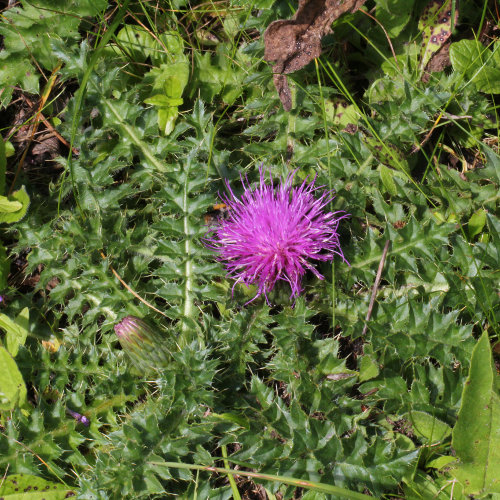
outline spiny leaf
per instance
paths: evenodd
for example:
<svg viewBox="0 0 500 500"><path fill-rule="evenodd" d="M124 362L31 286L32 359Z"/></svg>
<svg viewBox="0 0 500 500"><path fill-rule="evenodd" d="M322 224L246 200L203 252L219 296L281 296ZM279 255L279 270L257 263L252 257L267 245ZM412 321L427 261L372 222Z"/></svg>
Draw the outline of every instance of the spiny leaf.
<svg viewBox="0 0 500 500"><path fill-rule="evenodd" d="M246 472L242 473L240 471L209 466L201 466L193 464L188 464L169 462L153 462L152 465L159 467L169 467L177 469L205 470L211 472L217 472L225 474L238 474L258 479L278 482L295 486L299 486L307 489L326 493L337 496L339 495L348 500L366 500L372 497L342 488L336 487L332 485L309 481L278 475L273 475L256 472Z"/></svg>

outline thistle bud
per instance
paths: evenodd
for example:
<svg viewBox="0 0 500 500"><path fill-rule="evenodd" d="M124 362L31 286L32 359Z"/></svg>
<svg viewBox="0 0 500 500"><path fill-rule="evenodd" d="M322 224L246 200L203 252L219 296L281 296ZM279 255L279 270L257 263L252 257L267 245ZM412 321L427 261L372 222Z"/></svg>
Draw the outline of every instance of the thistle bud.
<svg viewBox="0 0 500 500"><path fill-rule="evenodd" d="M168 362L169 354L164 344L165 340L162 336L141 319L133 316L126 316L123 320L114 326L115 332L123 349L128 355L135 367L143 373L158 368L165 367Z"/></svg>

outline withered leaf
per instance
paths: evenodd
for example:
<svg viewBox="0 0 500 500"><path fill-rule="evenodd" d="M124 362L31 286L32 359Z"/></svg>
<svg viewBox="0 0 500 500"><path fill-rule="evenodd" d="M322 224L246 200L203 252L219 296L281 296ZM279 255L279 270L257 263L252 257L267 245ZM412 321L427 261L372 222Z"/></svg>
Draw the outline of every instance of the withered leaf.
<svg viewBox="0 0 500 500"><path fill-rule="evenodd" d="M434 55L444 46L451 35L451 28L457 24L458 20L458 1L455 2L455 8L452 12L453 0L431 0L424 10L420 18L418 26L422 33L421 67L425 68Z"/></svg>
<svg viewBox="0 0 500 500"><path fill-rule="evenodd" d="M438 72L451 65L449 53L449 50L451 43L449 39L438 51L434 53L429 61L426 66L422 79L423 82L426 83L430 80L430 73L434 72Z"/></svg>
<svg viewBox="0 0 500 500"><path fill-rule="evenodd" d="M299 6L292 19L275 21L269 25L264 34L265 50L264 58L269 62L273 62L274 83L281 101L285 110L289 111L292 106L291 93L286 79L285 74L299 70L321 54L321 38L330 31L330 27L333 21L346 12L354 12L362 6L366 0L299 0Z"/></svg>

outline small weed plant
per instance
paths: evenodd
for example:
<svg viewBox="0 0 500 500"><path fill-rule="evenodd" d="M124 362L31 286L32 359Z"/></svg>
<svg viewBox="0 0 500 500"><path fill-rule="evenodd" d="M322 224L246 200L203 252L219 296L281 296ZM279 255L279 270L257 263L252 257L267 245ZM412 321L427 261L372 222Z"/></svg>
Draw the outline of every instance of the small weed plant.
<svg viewBox="0 0 500 500"><path fill-rule="evenodd" d="M299 499L308 500L380 498L433 499L499 498L500 492L499 308L500 226L498 207L500 175L499 135L500 53L498 6L490 1L366 0L334 19L323 34L321 56L286 75L292 109L281 102L272 65L265 59L264 32L273 21L301 16L296 2L265 0L188 1L184 0L22 0L4 3L0 16L0 215L2 245L0 249L0 497L63 499L179 498L192 499ZM301 2L313 14L321 2Z"/></svg>

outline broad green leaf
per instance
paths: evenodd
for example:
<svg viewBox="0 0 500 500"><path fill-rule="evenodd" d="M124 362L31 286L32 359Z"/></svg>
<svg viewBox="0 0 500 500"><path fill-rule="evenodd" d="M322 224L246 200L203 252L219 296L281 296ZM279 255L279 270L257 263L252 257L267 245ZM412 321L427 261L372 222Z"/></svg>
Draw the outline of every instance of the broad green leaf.
<svg viewBox="0 0 500 500"><path fill-rule="evenodd" d="M408 23L411 17L413 7L413 3L409 1L393 0L377 0L376 5L377 3L376 17L384 27L389 37L397 37Z"/></svg>
<svg viewBox="0 0 500 500"><path fill-rule="evenodd" d="M485 209L480 209L473 214L469 220L467 228L468 228L468 232L469 238L473 238L480 233L483 229L486 223L487 217L487 213Z"/></svg>
<svg viewBox="0 0 500 500"><path fill-rule="evenodd" d="M6 158L8 158L12 157L15 153L15 149L11 141L7 141L4 143L5 147L5 154Z"/></svg>
<svg viewBox="0 0 500 500"><path fill-rule="evenodd" d="M118 48L115 50L120 54L122 50L131 61L144 63L149 54L149 50L155 43L154 38L143 27L131 25L125 25L116 35L116 41Z"/></svg>
<svg viewBox="0 0 500 500"><path fill-rule="evenodd" d="M176 31L169 31L156 35L140 26L132 25L126 25L116 35L116 46L113 47L114 52L121 56L124 53L131 61L144 63L148 57L151 57L153 65L158 66L167 63L174 63L184 58L184 41Z"/></svg>
<svg viewBox="0 0 500 500"><path fill-rule="evenodd" d="M27 391L23 378L18 368L16 363L12 357L4 347L0 346L0 410L10 410L24 405L26 401Z"/></svg>
<svg viewBox="0 0 500 500"><path fill-rule="evenodd" d="M479 340L473 351L468 377L463 390L462 402L457 421L452 434L452 446L459 461L451 469L450 473L463 484L466 494L475 495L490 493L500 493L500 398L497 392L497 375L493 361L488 333L485 331Z"/></svg>
<svg viewBox="0 0 500 500"><path fill-rule="evenodd" d="M17 222L22 219L25 215L28 209L30 201L27 193L23 185L23 187L17 191L13 192L7 201L0 205L4 207L9 209L9 211L2 211L0 207L0 223L10 223ZM15 206L15 211L10 209ZM8 203L12 203L14 205L8 205Z"/></svg>
<svg viewBox="0 0 500 500"><path fill-rule="evenodd" d="M154 65L166 63L170 64L183 61L185 59L184 52L184 41L177 31L165 31L158 36L159 42L154 45L150 50L150 54Z"/></svg>
<svg viewBox="0 0 500 500"><path fill-rule="evenodd" d="M13 322L6 314L0 314L0 327L6 331L6 347L13 358L17 355L19 347L24 344L28 334L29 318L29 310L26 306L19 314Z"/></svg>
<svg viewBox="0 0 500 500"><path fill-rule="evenodd" d="M181 97L189 79L189 65L187 61L180 61L167 65L163 65L160 67L161 71L161 75L157 77L154 83L154 89L162 89L169 98L179 98Z"/></svg>
<svg viewBox="0 0 500 500"><path fill-rule="evenodd" d="M455 461L454 457L444 455L429 461L425 463L426 467L431 468L440 469Z"/></svg>
<svg viewBox="0 0 500 500"><path fill-rule="evenodd" d="M458 3L451 0L447 0L444 4L442 0L431 0L423 12L418 25L419 29L422 33L422 40L421 67L424 68L432 57L445 43L451 35L452 23L455 27L458 20ZM454 2L455 11L452 12Z"/></svg>
<svg viewBox="0 0 500 500"><path fill-rule="evenodd" d="M175 122L178 115L178 107L169 107L167 108L160 108L158 111L158 126L161 132L166 136L167 136L174 130L175 126Z"/></svg>
<svg viewBox="0 0 500 500"><path fill-rule="evenodd" d="M145 82L153 87L153 95L147 99L155 99L159 95L164 95L169 98L176 99L181 98L189 79L189 64L186 59L177 62L168 64L163 64L156 68L154 68L145 75ZM160 106L165 104L163 102L159 102Z"/></svg>
<svg viewBox="0 0 500 500"><path fill-rule="evenodd" d="M474 84L478 91L488 93L500 93L500 42L493 43L492 50L487 49L477 40L463 40L453 43L450 47L450 59L454 70L463 74L468 80Z"/></svg>
<svg viewBox="0 0 500 500"><path fill-rule="evenodd" d="M148 98L143 101L147 104L164 107L169 107L178 106L183 104L183 100L179 98L172 98L165 95L156 95Z"/></svg>
<svg viewBox="0 0 500 500"><path fill-rule="evenodd" d="M419 411L413 411L409 414L409 418L412 423L414 432L416 436L423 438L429 443L441 442L450 435L451 429L449 425L433 416L425 412Z"/></svg>
<svg viewBox="0 0 500 500"><path fill-rule="evenodd" d="M5 477L0 484L0 498L7 500L62 500L74 495L75 491L69 488L66 484L51 482L37 476L26 474L15 474Z"/></svg>
<svg viewBox="0 0 500 500"><path fill-rule="evenodd" d="M18 201L11 201L6 197L4 196L0 196L0 214L6 214L20 211L23 205Z"/></svg>
<svg viewBox="0 0 500 500"><path fill-rule="evenodd" d="M155 68L146 75L146 80L152 82L153 90L160 93L147 98L144 102L158 107L158 126L163 135L168 135L174 130L175 124L178 114L178 106L183 104L182 95L187 84L189 76L189 63L185 60L179 60L178 62L167 64L162 64L159 68Z"/></svg>
<svg viewBox="0 0 500 500"><path fill-rule="evenodd" d="M336 126L340 128L344 128L349 124L356 124L359 120L359 115L354 105L350 104L345 100L340 98L333 98L325 101L325 113L328 120Z"/></svg>

